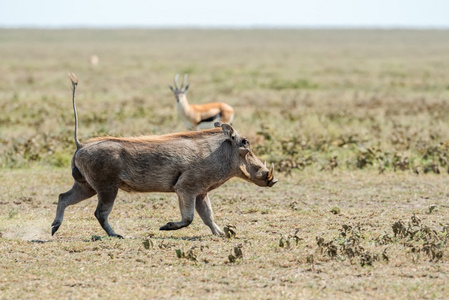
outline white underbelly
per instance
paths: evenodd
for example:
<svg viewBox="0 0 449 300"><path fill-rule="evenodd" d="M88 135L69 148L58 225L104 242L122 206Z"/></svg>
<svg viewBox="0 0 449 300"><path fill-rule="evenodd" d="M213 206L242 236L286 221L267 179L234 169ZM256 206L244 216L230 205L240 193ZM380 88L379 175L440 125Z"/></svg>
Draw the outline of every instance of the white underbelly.
<svg viewBox="0 0 449 300"><path fill-rule="evenodd" d="M215 127L214 124L215 122L220 121L220 118L219 118L215 120L210 122L203 122L199 124L198 123L197 130L198 130L214 128Z"/></svg>

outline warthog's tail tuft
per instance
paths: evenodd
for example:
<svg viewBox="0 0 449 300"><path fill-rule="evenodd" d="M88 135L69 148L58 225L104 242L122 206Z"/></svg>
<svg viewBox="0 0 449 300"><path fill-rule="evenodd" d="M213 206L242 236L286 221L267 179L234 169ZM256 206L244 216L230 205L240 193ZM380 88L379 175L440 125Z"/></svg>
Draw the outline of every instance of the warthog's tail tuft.
<svg viewBox="0 0 449 300"><path fill-rule="evenodd" d="M71 79L73 91L72 101L75 119L75 126L74 135L75 143L78 151L82 146L78 139L78 119L76 107L75 103L75 99L76 89L78 82L78 80L75 74L73 73L68 73L70 79Z"/></svg>

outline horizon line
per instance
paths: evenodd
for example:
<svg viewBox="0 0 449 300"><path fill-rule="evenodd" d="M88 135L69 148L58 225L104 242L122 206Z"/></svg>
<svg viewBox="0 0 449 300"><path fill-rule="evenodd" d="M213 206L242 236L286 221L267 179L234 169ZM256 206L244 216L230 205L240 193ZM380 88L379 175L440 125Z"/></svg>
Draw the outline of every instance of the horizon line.
<svg viewBox="0 0 449 300"><path fill-rule="evenodd" d="M82 29L103 30L137 29L140 30L190 30L260 30L308 30L312 29L321 30L357 30L449 30L449 25L440 26L430 25L347 25L81 25L77 24L67 25L8 25L0 24L0 29L20 29L53 30L78 30Z"/></svg>

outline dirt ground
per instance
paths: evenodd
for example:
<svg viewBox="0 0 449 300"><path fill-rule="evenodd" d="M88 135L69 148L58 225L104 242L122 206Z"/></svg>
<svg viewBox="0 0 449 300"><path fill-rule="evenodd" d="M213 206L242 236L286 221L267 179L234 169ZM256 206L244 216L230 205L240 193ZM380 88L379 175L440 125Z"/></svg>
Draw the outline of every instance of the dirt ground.
<svg viewBox="0 0 449 300"><path fill-rule="evenodd" d="M159 226L179 218L175 194L134 194L120 193L110 219L115 231L125 236L124 240L107 237L93 215L96 204L95 197L67 209L63 224L55 236L51 237L51 223L54 217L58 194L70 188L71 179L68 170L38 169L1 172L0 204L1 208L0 229L1 238L0 287L2 298L123 298L254 298L380 298L384 299L413 298L445 298L449 271L447 259L448 193L447 178L436 175L418 176L403 172L381 175L374 172L306 172L287 177L281 175L280 182L271 189L264 189L239 180L232 180L211 194L218 225L230 227L230 237L214 237L197 215L191 226L175 232L158 231ZM416 228L428 227L445 244L434 248L443 255L437 258L425 250L425 234L420 232L412 238L394 234L393 224L401 220L407 228L412 223L412 215L420 220ZM349 243L356 254L351 255L342 248ZM323 245L332 241L334 245Z"/></svg>

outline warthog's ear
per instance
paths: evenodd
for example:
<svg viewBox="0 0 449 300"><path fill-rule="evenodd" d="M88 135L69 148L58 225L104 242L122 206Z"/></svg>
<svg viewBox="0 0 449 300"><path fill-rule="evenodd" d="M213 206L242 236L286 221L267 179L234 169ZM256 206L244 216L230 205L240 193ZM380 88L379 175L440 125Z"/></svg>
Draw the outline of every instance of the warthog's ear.
<svg viewBox="0 0 449 300"><path fill-rule="evenodd" d="M228 124L224 123L225 124L221 124L221 126L226 137L232 141L235 141L236 135L236 133L232 126Z"/></svg>
<svg viewBox="0 0 449 300"><path fill-rule="evenodd" d="M215 122L214 125L215 128L220 127L222 127L220 126L224 123L217 121L219 122Z"/></svg>

